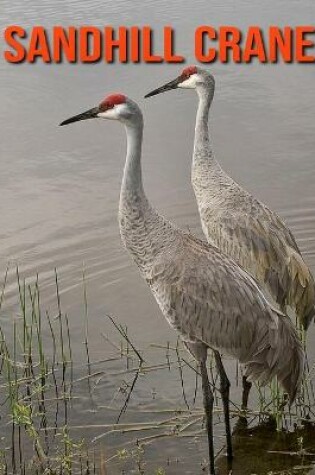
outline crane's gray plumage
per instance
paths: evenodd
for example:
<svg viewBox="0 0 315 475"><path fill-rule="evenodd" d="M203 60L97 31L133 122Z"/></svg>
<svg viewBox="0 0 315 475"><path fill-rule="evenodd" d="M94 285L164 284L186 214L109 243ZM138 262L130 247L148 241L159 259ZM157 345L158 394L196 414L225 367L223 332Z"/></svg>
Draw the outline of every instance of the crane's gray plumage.
<svg viewBox="0 0 315 475"><path fill-rule="evenodd" d="M209 72L194 66L185 69L177 79L149 93L147 97L179 87L196 89L199 99L196 121L191 179L197 202L204 233L208 241L232 258L252 275L267 289L283 311L289 306L293 309L306 330L315 314L315 286L313 277L301 254L292 234L280 218L265 205L245 190L224 172L215 158L209 134L208 121L210 107L214 96L215 82L213 77Z"/></svg>
<svg viewBox="0 0 315 475"><path fill-rule="evenodd" d="M192 174L192 182L196 197L203 229L208 241L213 243L253 275L261 284L266 286L273 297L283 310L288 305L295 311L304 327L307 328L315 314L315 288L313 276L303 259L292 234L280 218L265 205L250 194L228 176L216 161L209 136L208 115L214 91L214 79L208 72L197 69L205 80L204 84L196 87L200 98L196 121Z"/></svg>
<svg viewBox="0 0 315 475"><path fill-rule="evenodd" d="M205 243L179 229L160 215L150 204L143 190L141 168L141 153L143 124L142 113L134 102L121 95L114 95L104 100L96 116L119 120L125 125L127 133L127 154L121 189L119 208L119 223L122 241L150 287L164 315L172 327L178 330L188 349L200 363L209 442L210 472L214 474L212 418L213 397L208 379L206 367L207 349L213 348L220 372L227 436L228 456L232 457L232 451L228 407L228 381L218 351L222 351L238 359L245 365L248 376L253 379L260 379L264 384L276 375L293 402L300 384L303 367L303 353L300 341L290 320L269 304L251 276L244 271L233 261L214 246ZM66 124L82 119L82 113L62 123Z"/></svg>
<svg viewBox="0 0 315 475"><path fill-rule="evenodd" d="M259 379L264 384L276 375L290 397L291 402L295 398L296 392L299 386L303 364L303 354L299 340L290 319L270 306L253 279L236 264L214 247L207 245L193 237L174 228L171 232L177 234L166 254L162 253L154 260L154 264L146 278L164 314L169 322L181 335L183 340L191 344L198 343L232 356L245 365L246 373L250 380Z"/></svg>

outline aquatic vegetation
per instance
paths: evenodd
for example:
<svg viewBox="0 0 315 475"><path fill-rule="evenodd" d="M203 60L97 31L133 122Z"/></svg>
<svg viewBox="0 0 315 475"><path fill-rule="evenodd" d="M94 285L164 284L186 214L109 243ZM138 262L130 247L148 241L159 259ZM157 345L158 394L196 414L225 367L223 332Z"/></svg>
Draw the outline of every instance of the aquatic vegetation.
<svg viewBox="0 0 315 475"><path fill-rule="evenodd" d="M0 475L19 474L71 475L78 474L121 474L125 473L160 475L183 473L203 473L207 465L204 461L206 448L198 369L179 341L151 345L145 349L137 348L130 331L113 316L104 315L104 328L100 331L105 349L103 359L94 360L90 347L88 321L88 278L83 277L82 343L79 358L77 359L68 315L62 311L58 275L55 271L55 312L51 314L43 308L38 276L29 283L16 271L18 309L8 318L4 306L7 274L4 279L0 300L0 312L7 319L0 329L0 413L2 430L0 437ZM312 382L315 365L308 362L301 393L295 405L289 410L275 380L269 389L257 386L257 409L250 409L244 415L239 402L231 401L235 455L233 474L252 474L308 473L315 462L314 393ZM215 391L216 444L219 449L216 461L220 473L226 473L221 423L222 417L219 391ZM218 382L214 361L209 357L209 371L214 389ZM160 377L164 377L170 389L164 394L159 386ZM237 367L235 384L242 376ZM108 336L108 330L117 337Z"/></svg>

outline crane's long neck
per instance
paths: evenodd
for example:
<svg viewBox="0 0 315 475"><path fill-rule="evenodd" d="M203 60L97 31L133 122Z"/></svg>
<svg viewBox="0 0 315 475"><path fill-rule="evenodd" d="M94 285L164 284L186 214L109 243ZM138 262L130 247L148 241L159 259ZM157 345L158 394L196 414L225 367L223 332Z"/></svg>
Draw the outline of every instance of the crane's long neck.
<svg viewBox="0 0 315 475"><path fill-rule="evenodd" d="M170 224L160 216L150 204L143 189L141 164L141 155L143 128L143 124L142 117L141 116L131 125L126 125L127 139L127 153L120 195L119 214L119 223L121 236L123 243L140 269L142 273L146 274L151 268L153 262L156 257L167 245L168 237L171 237L172 231Z"/></svg>
<svg viewBox="0 0 315 475"><path fill-rule="evenodd" d="M209 113L213 97L213 90L207 85L203 84L197 86L197 91L199 98L198 108L196 118L194 145L193 161L192 166L192 182L197 199L197 201L204 199L205 193L210 194L215 192L214 188L223 180L227 177L220 166L215 157L210 134L208 122L209 118Z"/></svg>
<svg viewBox="0 0 315 475"><path fill-rule="evenodd" d="M209 162L215 162L213 149L208 124L210 107L211 107L213 96L213 92L208 88L204 85L200 85L197 90L199 100L196 118L195 130L194 149L194 159L198 161L206 161L209 166Z"/></svg>
<svg viewBox="0 0 315 475"><path fill-rule="evenodd" d="M143 130L143 121L141 117L133 124L126 124L127 144L127 153L121 189L121 196L120 198L121 202L129 201L131 196L136 199L137 198L141 200L146 200L143 188L142 178L141 157Z"/></svg>

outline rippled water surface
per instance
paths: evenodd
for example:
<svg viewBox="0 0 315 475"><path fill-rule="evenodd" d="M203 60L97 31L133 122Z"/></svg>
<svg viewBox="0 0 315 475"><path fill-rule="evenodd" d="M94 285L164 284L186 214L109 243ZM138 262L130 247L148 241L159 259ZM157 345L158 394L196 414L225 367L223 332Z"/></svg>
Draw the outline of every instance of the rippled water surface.
<svg viewBox="0 0 315 475"><path fill-rule="evenodd" d="M179 65L78 65L8 64L2 59L0 64L1 132L0 186L1 190L0 271L3 276L9 262L10 266L5 305L1 316L4 327L9 326L10 310L17 305L15 266L19 265L21 275L32 280L38 272L45 307L54 306L54 268L58 268L62 305L68 314L75 341L75 350L80 351L83 308L82 276L84 268L88 297L90 346L94 355L101 355L104 348L98 338L106 313L114 314L126 325L135 341L144 348L151 342L175 341L176 336L163 319L149 291L121 245L116 215L125 153L124 129L117 123L90 121L62 129L57 126L61 120L94 106L109 92L123 92L138 102L143 109L146 126L144 138L143 165L147 195L161 212L180 225L201 236L199 220L190 182L190 168L197 97L193 91L179 91L147 101L143 100L144 93L178 75ZM225 170L283 217L293 232L308 264L315 272L315 175L314 156L315 68L309 65L259 65L254 63L248 66L211 64L217 85L211 116L211 125L216 155ZM156 47L161 44L161 29L167 23L176 29L178 52L187 57L187 63L194 63L193 52L194 29L201 24L234 24L244 29L249 25L289 25L308 24L315 13L314 0L266 2L241 0L180 2L120 0L114 2L94 0L39 1L3 0L1 11L1 26L19 24L25 27L44 25L48 29L54 25L151 25L156 32ZM309 337L314 343L314 330Z"/></svg>

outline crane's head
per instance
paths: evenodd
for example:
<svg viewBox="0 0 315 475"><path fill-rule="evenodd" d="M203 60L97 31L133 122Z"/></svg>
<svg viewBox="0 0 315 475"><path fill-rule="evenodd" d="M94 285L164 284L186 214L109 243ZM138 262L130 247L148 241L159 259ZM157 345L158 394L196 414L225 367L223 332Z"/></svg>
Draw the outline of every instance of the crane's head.
<svg viewBox="0 0 315 475"><path fill-rule="evenodd" d="M60 123L60 126L67 125L71 123L83 120L98 118L113 120L118 120L124 123L128 123L137 118L141 117L141 112L137 104L123 94L112 94L105 97L105 99L97 106L84 112L69 118Z"/></svg>
<svg viewBox="0 0 315 475"><path fill-rule="evenodd" d="M215 81L213 76L207 71L196 66L191 66L184 68L178 77L162 86L152 91L145 95L145 98L147 98L167 91L179 88L188 89L198 89L198 87L204 86L208 88L212 91L214 91Z"/></svg>

